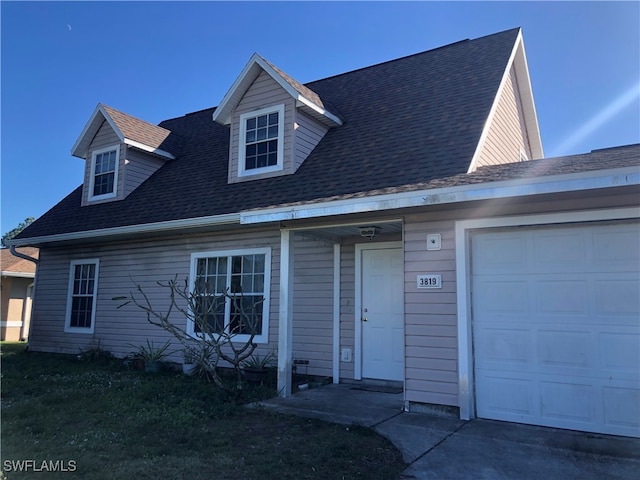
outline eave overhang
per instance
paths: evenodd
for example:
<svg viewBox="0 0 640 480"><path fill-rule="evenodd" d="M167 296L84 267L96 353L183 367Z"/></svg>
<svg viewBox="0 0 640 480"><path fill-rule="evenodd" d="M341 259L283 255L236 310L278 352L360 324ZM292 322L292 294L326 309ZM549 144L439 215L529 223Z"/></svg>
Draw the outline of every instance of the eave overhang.
<svg viewBox="0 0 640 480"><path fill-rule="evenodd" d="M245 211L240 213L240 223L244 225L302 219L320 218L330 216L365 213L435 205L455 204L465 202L505 199L537 195L552 194L618 187L633 186L640 186L640 172L636 166L616 169L604 170L490 182L447 187L340 200ZM637 214L640 216L640 207Z"/></svg>
<svg viewBox="0 0 640 480"><path fill-rule="evenodd" d="M223 98L213 114L213 121L223 125L230 125L232 113L250 86L263 71L274 79L296 102L296 107L301 109L314 118L329 127L342 125L342 119L337 115L329 111L324 105L321 99L313 92L305 87L293 85L295 82L255 52Z"/></svg>

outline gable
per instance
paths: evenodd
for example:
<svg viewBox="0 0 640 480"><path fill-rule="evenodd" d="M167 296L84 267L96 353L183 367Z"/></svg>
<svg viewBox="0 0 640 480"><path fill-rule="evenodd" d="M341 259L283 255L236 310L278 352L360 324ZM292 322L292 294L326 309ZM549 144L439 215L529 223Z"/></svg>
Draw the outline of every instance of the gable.
<svg viewBox="0 0 640 480"><path fill-rule="evenodd" d="M500 93L495 111L489 124L487 135L477 160L476 167L498 164L517 162L521 160L521 154L527 160L532 159L532 150L529 135L523 117L523 109L520 92L514 70L512 67Z"/></svg>
<svg viewBox="0 0 640 480"><path fill-rule="evenodd" d="M519 31L503 76L474 155L467 171L472 172L481 166L515 162L540 158L544 156L526 58L521 30Z"/></svg>

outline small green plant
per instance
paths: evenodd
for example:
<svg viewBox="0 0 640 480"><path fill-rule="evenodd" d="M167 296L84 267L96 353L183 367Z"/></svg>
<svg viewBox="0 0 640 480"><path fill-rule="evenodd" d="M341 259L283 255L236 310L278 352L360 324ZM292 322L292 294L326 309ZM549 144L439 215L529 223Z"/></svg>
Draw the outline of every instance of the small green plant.
<svg viewBox="0 0 640 480"><path fill-rule="evenodd" d="M142 345L138 346L137 355L140 359L141 358L147 362L159 362L168 356L173 352L168 351L170 345L170 341L165 342L162 346L156 347L153 342L148 339L146 341L146 346Z"/></svg>
<svg viewBox="0 0 640 480"><path fill-rule="evenodd" d="M81 350L77 357L80 361L89 362L97 362L106 363L114 358L111 352L104 350L98 346L82 350Z"/></svg>
<svg viewBox="0 0 640 480"><path fill-rule="evenodd" d="M270 352L265 355L261 357L259 354L251 355L248 359L243 362L243 367L251 369L265 369L271 366L272 362L276 359L274 352Z"/></svg>

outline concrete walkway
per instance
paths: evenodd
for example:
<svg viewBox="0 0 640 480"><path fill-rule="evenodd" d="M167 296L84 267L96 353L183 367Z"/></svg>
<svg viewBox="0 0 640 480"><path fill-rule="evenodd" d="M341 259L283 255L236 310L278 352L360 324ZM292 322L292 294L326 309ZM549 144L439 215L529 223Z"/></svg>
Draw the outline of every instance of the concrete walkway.
<svg viewBox="0 0 640 480"><path fill-rule="evenodd" d="M280 412L342 424L355 424L371 428L392 442L401 452L408 466L399 479L516 479L531 480L559 478L564 479L640 479L640 439L592 434L556 429L477 419L466 422L454 417L403 412L403 395L354 390L352 385L329 385L301 392L287 398L275 398L259 403L262 407Z"/></svg>

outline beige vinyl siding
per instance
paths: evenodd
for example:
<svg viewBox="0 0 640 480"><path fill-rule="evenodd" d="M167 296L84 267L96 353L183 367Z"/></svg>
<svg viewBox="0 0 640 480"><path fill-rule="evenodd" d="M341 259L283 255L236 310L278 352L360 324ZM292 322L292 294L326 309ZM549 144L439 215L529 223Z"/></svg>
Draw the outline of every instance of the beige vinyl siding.
<svg viewBox="0 0 640 480"><path fill-rule="evenodd" d="M126 146L126 155L125 166L122 177L123 177L124 191L123 198L127 196L147 179L164 164L163 160L152 155L144 153Z"/></svg>
<svg viewBox="0 0 640 480"><path fill-rule="evenodd" d="M297 235L295 246L294 281L293 314L293 359L309 360L308 374L326 377L332 376L333 328L333 244Z"/></svg>
<svg viewBox="0 0 640 480"><path fill-rule="evenodd" d="M532 159L527 130L524 121L523 107L514 69L512 68L507 76L505 85L500 95L495 113L476 166L510 163L520 161L521 151L528 160Z"/></svg>
<svg viewBox="0 0 640 480"><path fill-rule="evenodd" d="M426 221L419 214L405 217L404 238L405 283L405 343L406 399L411 402L430 403L453 406L458 406L457 343L457 318L455 272L454 221ZM436 273L442 275L442 289L418 289L416 285L417 274ZM426 236L430 233L440 233L442 237L442 248L438 251L426 251Z"/></svg>
<svg viewBox="0 0 640 480"><path fill-rule="evenodd" d="M258 351L263 354L277 347L279 263L280 233L276 230L271 231L232 233L224 235L201 235L188 238L178 237L159 240L63 249L43 249L34 304L30 345L33 350L76 354L81 349L98 346L122 357L136 348L131 346L143 344L147 338L159 344L173 338L163 330L148 323L142 311L132 305L117 309L118 303L113 298L129 294L134 288L134 281L142 286L153 304L163 312L168 305L167 290L156 285L156 281L165 281L176 277L180 280L188 279L190 269L191 253L249 248L271 247L271 289L267 293L270 297L269 345L260 345ZM88 259L99 258L98 293L94 334L64 333L70 261L76 259ZM186 319L177 313L172 318L179 326L186 327ZM182 356L176 352L170 359L182 362Z"/></svg>
<svg viewBox="0 0 640 480"><path fill-rule="evenodd" d="M293 125L295 114L295 103L292 97L270 76L263 71L248 89L233 114L231 121L230 133L231 137L230 146L230 164L228 182L232 183L288 174L294 172L293 147ZM238 177L238 163L240 143L239 135L240 129L240 115L261 109L282 104L285 106L285 115L281 125L284 129L284 145L283 170L281 171Z"/></svg>
<svg viewBox="0 0 640 480"><path fill-rule="evenodd" d="M298 110L296 114L295 137L295 160L294 171L297 170L328 131L327 127L317 122Z"/></svg>
<svg viewBox="0 0 640 480"><path fill-rule="evenodd" d="M122 198L123 186L123 177L122 172L125 159L125 149L119 138L105 119L92 141L86 158L82 200L82 205L101 203L117 200ZM120 145L120 153L117 167L119 171L116 189L116 197L107 199L89 202L89 190L91 182L91 174L92 152L104 148L110 147Z"/></svg>

